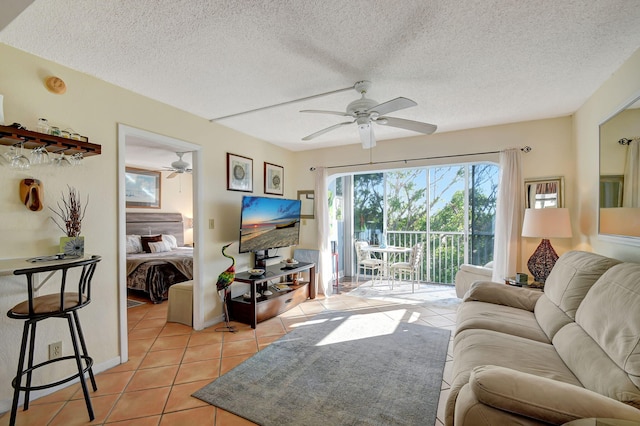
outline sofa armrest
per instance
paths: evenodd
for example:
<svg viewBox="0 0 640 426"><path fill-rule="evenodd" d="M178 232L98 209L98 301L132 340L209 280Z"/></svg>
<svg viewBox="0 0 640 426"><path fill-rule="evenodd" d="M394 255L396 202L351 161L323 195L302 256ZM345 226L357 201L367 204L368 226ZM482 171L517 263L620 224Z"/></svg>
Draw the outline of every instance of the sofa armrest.
<svg viewBox="0 0 640 426"><path fill-rule="evenodd" d="M491 281L493 270L490 268L468 264L462 264L457 272L455 276L455 280L456 294L458 298L463 298L465 294L473 283L477 281Z"/></svg>
<svg viewBox="0 0 640 426"><path fill-rule="evenodd" d="M538 299L542 296L542 292L531 290L525 288L512 286L486 281L479 281L474 283L464 297L462 302L471 301L477 301L502 305L527 310L532 312Z"/></svg>
<svg viewBox="0 0 640 426"><path fill-rule="evenodd" d="M461 264L459 270L477 275L481 277L490 278L492 277L493 269L482 266L467 264ZM480 279L482 278L477 278Z"/></svg>
<svg viewBox="0 0 640 426"><path fill-rule="evenodd" d="M474 368L469 381L471 389L478 401L493 408L554 424L561 424L577 419L595 417L640 421L640 410L623 403L578 386L502 367L487 365Z"/></svg>

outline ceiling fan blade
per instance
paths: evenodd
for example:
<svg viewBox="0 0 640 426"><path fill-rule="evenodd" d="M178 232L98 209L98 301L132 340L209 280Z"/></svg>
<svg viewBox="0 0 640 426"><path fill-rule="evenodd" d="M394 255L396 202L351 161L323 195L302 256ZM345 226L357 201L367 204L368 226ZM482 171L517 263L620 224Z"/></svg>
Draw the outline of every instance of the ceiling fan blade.
<svg viewBox="0 0 640 426"><path fill-rule="evenodd" d="M405 119L390 117L380 117L375 121L379 124L394 127L400 128L417 132L429 135L435 132L437 128L437 126L433 124L426 123L409 120Z"/></svg>
<svg viewBox="0 0 640 426"><path fill-rule="evenodd" d="M393 112L415 106L418 104L414 101L404 97L399 97L375 106L368 109L367 112L376 112L380 115L384 115Z"/></svg>
<svg viewBox="0 0 640 426"><path fill-rule="evenodd" d="M376 141L375 136L373 130L373 126L369 123L358 125L360 137L364 149L376 147Z"/></svg>
<svg viewBox="0 0 640 426"><path fill-rule="evenodd" d="M343 116L350 116L352 115L345 112L334 111L320 110L302 110L299 112L308 113L319 113L336 115Z"/></svg>
<svg viewBox="0 0 640 426"><path fill-rule="evenodd" d="M340 127L344 125L352 124L353 122L354 121L351 121L347 122L342 122L326 128L314 133L302 138L302 140L306 140L304 141L310 140L316 137L335 129Z"/></svg>
<svg viewBox="0 0 640 426"><path fill-rule="evenodd" d="M173 172L167 176L167 179L171 179L177 176L178 174L179 173L175 171Z"/></svg>

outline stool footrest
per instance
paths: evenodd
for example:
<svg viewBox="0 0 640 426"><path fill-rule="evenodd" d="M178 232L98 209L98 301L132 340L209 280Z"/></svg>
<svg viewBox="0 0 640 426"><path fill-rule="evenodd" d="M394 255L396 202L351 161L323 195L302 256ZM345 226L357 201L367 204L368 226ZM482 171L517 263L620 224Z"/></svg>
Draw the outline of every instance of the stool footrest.
<svg viewBox="0 0 640 426"><path fill-rule="evenodd" d="M63 384L80 377L80 374L76 372L70 376L55 382L36 386L22 386L18 387L18 390L23 391L29 390L30 391L46 389ZM58 362L76 359L75 355L71 355L46 361L38 364L22 372L21 376L25 375L47 365ZM83 374L89 371L93 365L93 359L88 356L80 355L81 359L85 360L86 366L82 372ZM12 380L12 386L15 390L18 376L17 377Z"/></svg>

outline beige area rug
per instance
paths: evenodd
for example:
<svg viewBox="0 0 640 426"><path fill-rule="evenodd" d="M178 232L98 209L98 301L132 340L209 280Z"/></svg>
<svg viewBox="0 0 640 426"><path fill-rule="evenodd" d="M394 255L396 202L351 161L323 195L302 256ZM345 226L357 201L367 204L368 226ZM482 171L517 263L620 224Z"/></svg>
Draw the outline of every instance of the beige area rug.
<svg viewBox="0 0 640 426"><path fill-rule="evenodd" d="M434 425L450 334L450 331L419 324L398 322L381 312L364 313L331 311L319 314L259 352L232 370L193 394L197 398L261 425L268 426L382 425L389 426Z"/></svg>
<svg viewBox="0 0 640 426"><path fill-rule="evenodd" d="M426 304L444 306L457 306L461 300L457 298L454 285L436 284L425 284L415 285L415 291L412 293L412 287L410 282L404 281L396 281L392 290L390 281L384 280L365 281L346 295L379 300L392 303L409 304Z"/></svg>

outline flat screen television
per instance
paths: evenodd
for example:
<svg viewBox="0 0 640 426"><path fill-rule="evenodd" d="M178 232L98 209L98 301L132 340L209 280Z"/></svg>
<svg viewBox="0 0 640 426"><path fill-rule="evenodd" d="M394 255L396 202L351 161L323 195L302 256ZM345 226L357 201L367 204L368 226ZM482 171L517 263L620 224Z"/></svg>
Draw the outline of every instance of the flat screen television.
<svg viewBox="0 0 640 426"><path fill-rule="evenodd" d="M239 249L239 253L256 252L264 252L270 249L299 245L299 234L301 207L301 200L296 200L255 196L243 196L241 211L241 223Z"/></svg>

